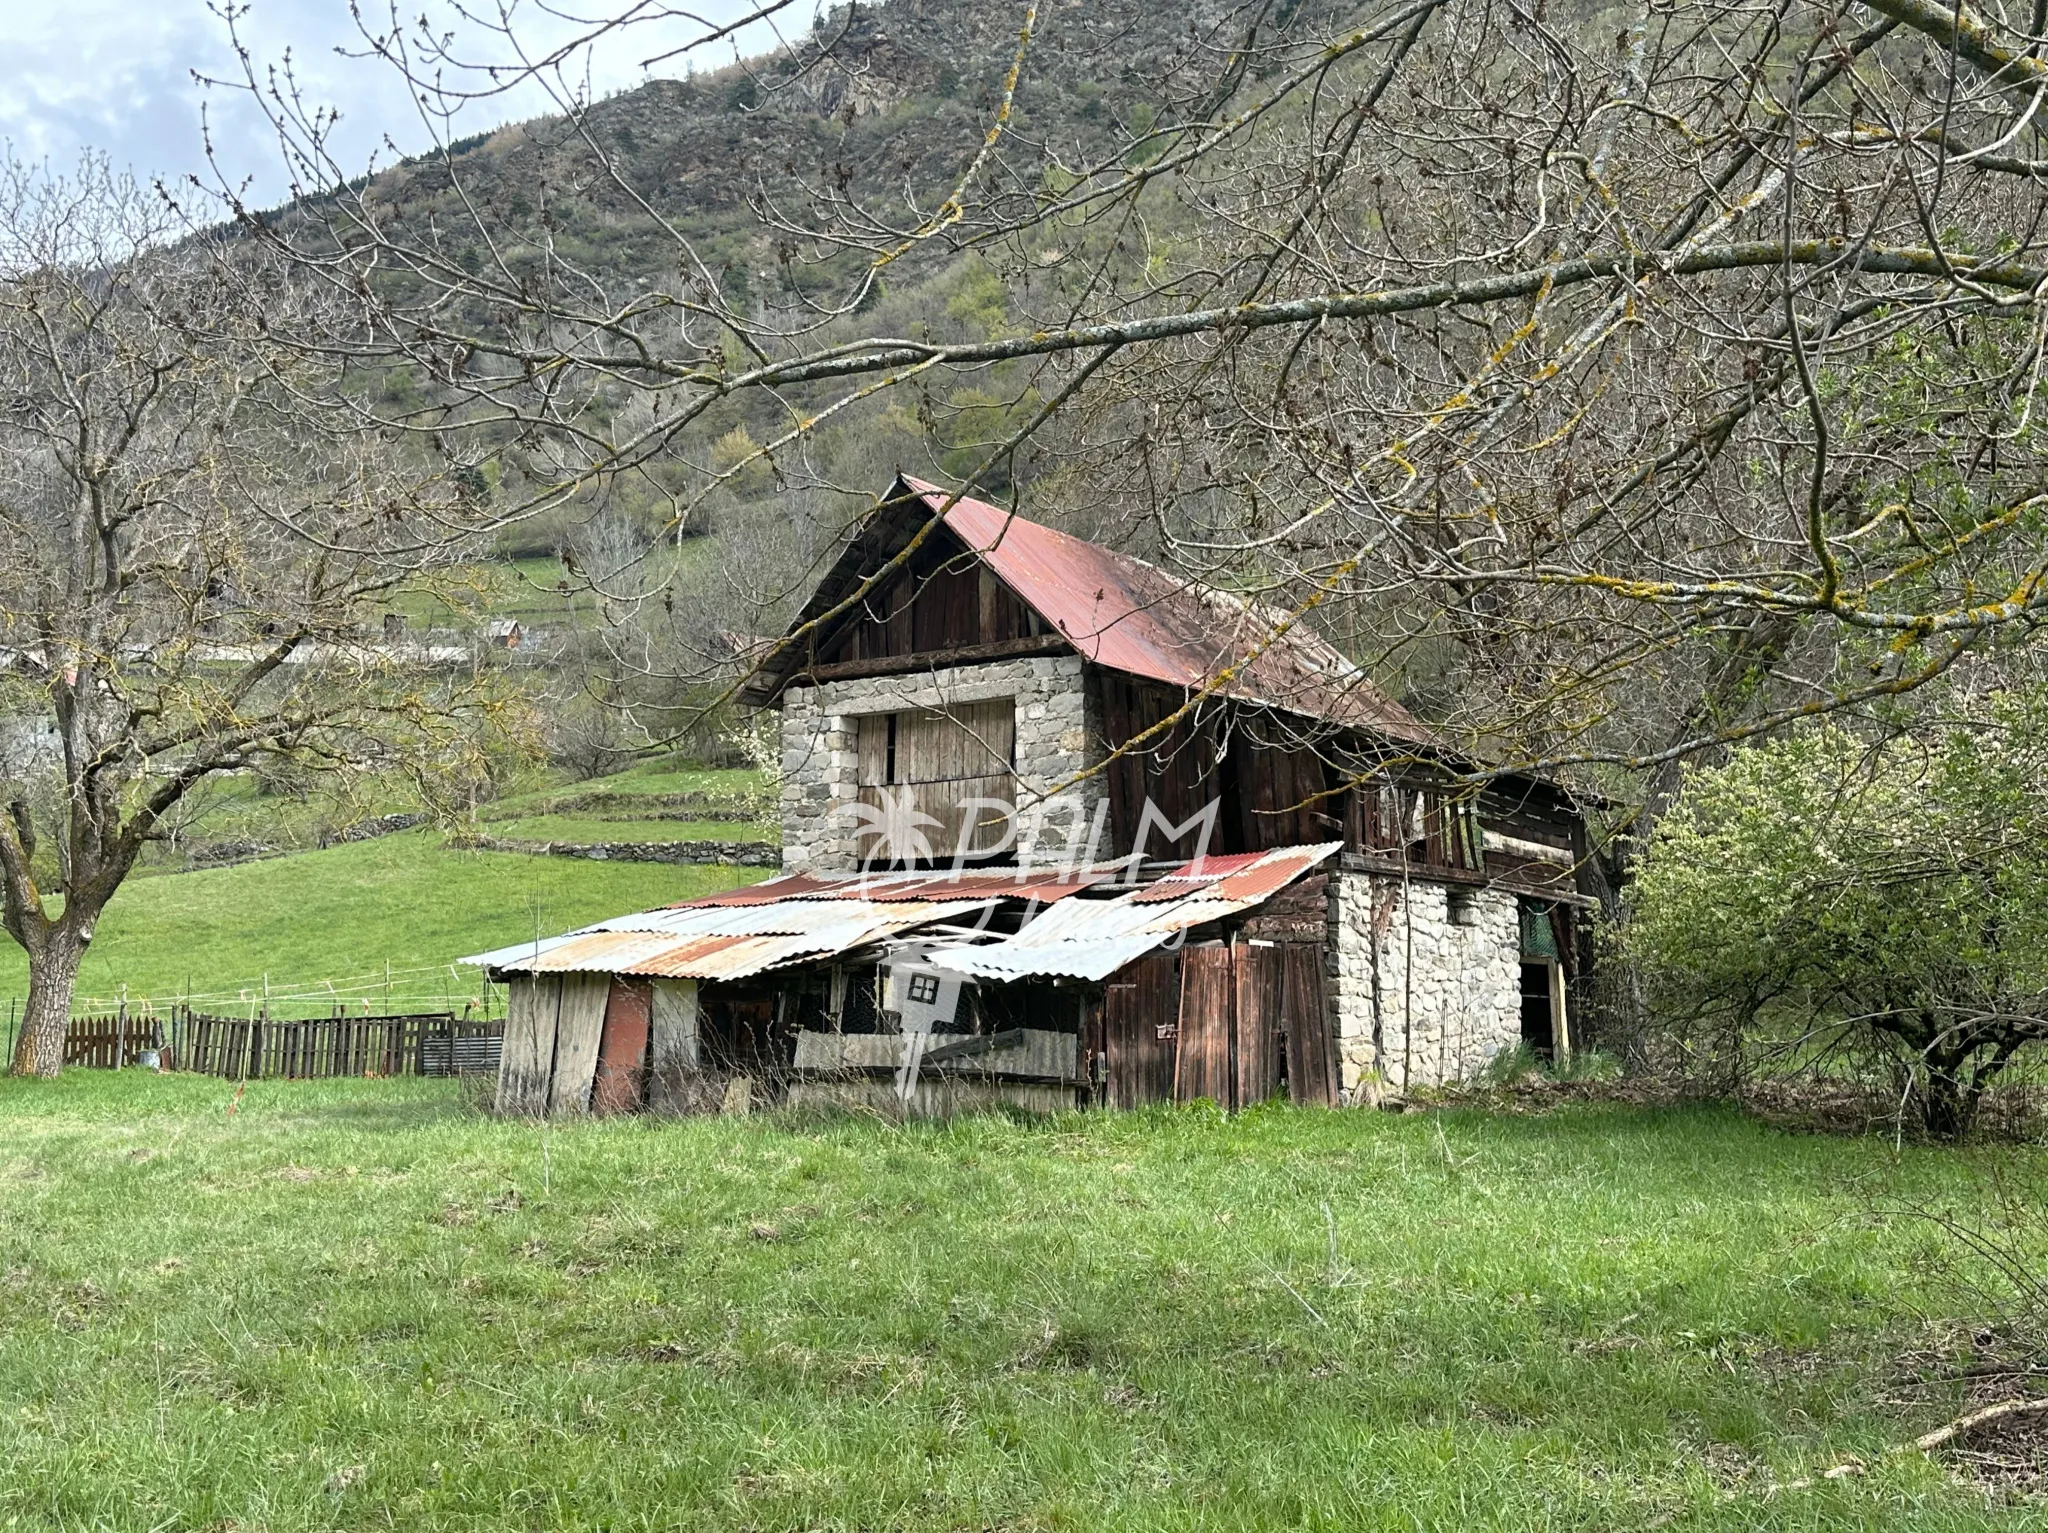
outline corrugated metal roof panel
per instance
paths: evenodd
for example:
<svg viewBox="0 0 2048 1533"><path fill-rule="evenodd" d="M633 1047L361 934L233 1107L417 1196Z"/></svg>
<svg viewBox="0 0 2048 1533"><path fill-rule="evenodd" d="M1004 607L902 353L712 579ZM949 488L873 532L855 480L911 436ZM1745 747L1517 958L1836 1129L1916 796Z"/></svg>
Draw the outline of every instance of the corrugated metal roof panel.
<svg viewBox="0 0 2048 1533"><path fill-rule="evenodd" d="M462 960L510 973L605 973L724 979L742 978L792 961L831 955L867 945L879 938L987 908L993 902L985 897L945 901L792 900L771 905L735 906L707 902L694 906L668 907L619 917L561 937L501 949Z"/></svg>
<svg viewBox="0 0 2048 1533"><path fill-rule="evenodd" d="M947 970L972 978L1003 982L1032 978L1055 977L1101 981L1162 944L1164 937L1135 935L1122 937L1077 939L1056 945L1019 949L1003 943L986 948L948 950L935 957Z"/></svg>
<svg viewBox="0 0 2048 1533"><path fill-rule="evenodd" d="M1276 856L1270 860L1227 876L1216 883L1213 890L1216 897L1226 900L1251 902L1266 899L1316 865L1320 858L1306 855L1311 849L1294 849L1296 856Z"/></svg>
<svg viewBox="0 0 2048 1533"><path fill-rule="evenodd" d="M1185 688L1207 687L1314 717L1365 727L1419 744L1437 744L1434 734L1372 683L1361 668L1298 621L1278 633L1287 615L1257 607L1240 597L1187 580L1127 554L1056 531L990 504L964 497L946 514L946 525L1083 655L1103 666ZM951 492L905 475L901 482L935 512Z"/></svg>
<svg viewBox="0 0 2048 1533"><path fill-rule="evenodd" d="M1179 893L1168 899L1153 898L1161 883L1109 900L1075 900L1053 907L1011 936L995 943L938 948L931 954L932 963L967 976L1004 980L1051 975L1100 980L1179 933L1254 908L1340 850L1342 842L1330 842L1185 865L1168 876ZM1220 876L1206 876L1221 866Z"/></svg>
<svg viewBox="0 0 2048 1533"><path fill-rule="evenodd" d="M1108 881L1109 873L917 873L837 878L793 875L693 902L623 915L565 935L473 956L463 961L513 973L605 973L731 980L850 950L1010 900L1035 900L1047 908L1014 936L990 945L950 947L960 971L1004 979L1039 973L1098 979L1179 932L1253 907L1340 849L1339 842L1206 859L1172 869L1162 881L1110 900L1071 898Z"/></svg>

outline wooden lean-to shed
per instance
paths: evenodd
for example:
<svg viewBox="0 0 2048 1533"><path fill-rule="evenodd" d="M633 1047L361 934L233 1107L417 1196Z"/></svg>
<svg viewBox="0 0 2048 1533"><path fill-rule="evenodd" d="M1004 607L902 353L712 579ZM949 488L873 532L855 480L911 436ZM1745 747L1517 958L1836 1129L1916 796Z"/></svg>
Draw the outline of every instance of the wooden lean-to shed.
<svg viewBox="0 0 2048 1533"><path fill-rule="evenodd" d="M1283 1093L1297 1102L1335 1104L1338 1084L1323 981L1326 892L1321 869L1340 848L1329 844L1191 862L1144 883L1126 880L1127 869L892 874L827 879L803 874L476 957L511 994L497 1107L508 1115L541 1116L714 1106L739 1079L750 1096L885 1107L940 1111L1001 1102L1040 1110L1210 1098L1231 1109ZM928 978L931 1000L946 995L944 1013L921 1039L905 1022Z"/></svg>

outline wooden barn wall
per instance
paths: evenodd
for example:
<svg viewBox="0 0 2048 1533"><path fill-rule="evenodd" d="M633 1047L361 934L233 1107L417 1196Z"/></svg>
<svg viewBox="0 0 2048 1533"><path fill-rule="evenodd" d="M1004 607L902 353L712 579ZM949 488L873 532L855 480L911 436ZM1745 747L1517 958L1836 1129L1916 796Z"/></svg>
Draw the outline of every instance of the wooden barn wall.
<svg viewBox="0 0 2048 1533"><path fill-rule="evenodd" d="M1173 1098L1180 1004L1180 952L1155 950L1115 974L1105 986L1102 1005L1103 1048L1106 1071L1106 1100L1110 1106L1128 1109Z"/></svg>
<svg viewBox="0 0 2048 1533"><path fill-rule="evenodd" d="M1283 1093L1298 1104L1336 1105L1337 1068L1324 989L1324 950L1320 941L1278 941L1249 937L1245 928L1226 940L1191 943L1180 950L1176 1024L1156 1027L1161 1038L1172 1038L1171 1097L1180 1103L1206 1098L1230 1110L1240 1110ZM1124 1107L1161 1099L1160 1065L1150 1060L1129 1079L1120 1077L1114 1049L1109 1062L1110 1101ZM1147 985L1130 986L1135 997L1144 997ZM1114 982L1106 996L1113 1001L1119 993Z"/></svg>
<svg viewBox="0 0 2048 1533"><path fill-rule="evenodd" d="M1336 731L1319 748L1287 741L1286 727L1261 720L1253 708L1211 705L1201 720L1182 719L1144 745L1114 758L1105 770L1116 854L1132 852L1148 798L1169 827L1188 823L1212 800L1220 811L1207 849L1215 855L1342 839L1348 851L1407 858L1414 865L1573 887L1570 867L1484 850L1488 830L1569 852L1584 845L1577 814L1562 793L1543 784L1502 782L1471 793L1412 764L1373 782L1347 783L1370 759L1362 742ZM1184 705L1184 691L1119 673L1091 671L1105 744L1112 749L1159 725ZM1192 857L1198 848L1199 831L1168 839L1155 819L1144 850L1156 860Z"/></svg>
<svg viewBox="0 0 2048 1533"><path fill-rule="evenodd" d="M827 663L900 657L1037 636L1050 632L1042 620L996 577L948 529L939 529L907 567L873 590L821 647L817 660Z"/></svg>
<svg viewBox="0 0 2048 1533"><path fill-rule="evenodd" d="M1191 857L1199 850L1199 830L1171 839L1163 830L1188 823L1213 801L1219 809L1207 849L1212 854L1250 852L1337 838L1342 832L1342 796L1332 795L1330 770L1316 751L1266 739L1240 719L1229 731L1220 763L1217 758L1225 724L1219 709L1199 721L1183 719L1146 745L1117 757L1107 768L1111 831L1119 855L1133 851L1148 798L1168 825L1154 824L1146 839L1146 856L1164 860ZM1122 673L1100 670L1092 673L1105 739L1113 747L1143 734L1184 706L1184 692Z"/></svg>

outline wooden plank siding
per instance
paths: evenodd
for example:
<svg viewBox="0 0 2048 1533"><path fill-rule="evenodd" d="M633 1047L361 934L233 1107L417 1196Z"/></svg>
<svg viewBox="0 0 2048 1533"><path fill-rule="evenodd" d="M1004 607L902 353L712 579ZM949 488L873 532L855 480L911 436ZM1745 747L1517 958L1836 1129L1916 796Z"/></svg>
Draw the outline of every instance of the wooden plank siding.
<svg viewBox="0 0 2048 1533"><path fill-rule="evenodd" d="M1281 1078L1282 980L1281 948L1263 940L1233 943L1229 950L1234 971L1233 1064L1233 1092L1228 1106L1241 1109L1272 1097Z"/></svg>
<svg viewBox="0 0 2048 1533"><path fill-rule="evenodd" d="M1215 733L1211 720L1183 719L1142 745L1115 755L1104 772L1110 801L1110 829L1118 855L1137 851L1140 828L1145 829L1144 856L1157 860L1185 860L1202 850L1200 829L1192 824L1208 804L1221 801ZM1183 705L1183 696L1163 686L1117 672L1094 672L1106 740L1113 746L1130 741L1153 729ZM1220 854L1238 828L1235 816L1218 818L1205 850ZM1144 808L1148 801L1167 824L1145 821ZM1165 832L1189 824L1187 833L1173 837Z"/></svg>
<svg viewBox="0 0 2048 1533"><path fill-rule="evenodd" d="M376 1016L341 1014L310 1018L224 1017L180 1010L166 1021L148 1022L161 1040L160 1067L237 1079L300 1079L351 1076L443 1075L492 1072L498 1068L504 1023L458 1018L451 1012ZM66 1063L113 1064L112 1056L93 1051ZM131 1041L127 1050L130 1063L137 1051ZM128 1019L131 1035L138 1021Z"/></svg>
<svg viewBox="0 0 2048 1533"><path fill-rule="evenodd" d="M681 1110L691 1098L686 1083L700 1071L699 997L697 981L686 979L656 979L651 988L648 1101L656 1110Z"/></svg>
<svg viewBox="0 0 2048 1533"><path fill-rule="evenodd" d="M1015 704L1010 698L958 705L947 711L913 710L858 718L858 802L881 814L885 789L911 787L916 811L938 822L923 828L931 860L946 860L962 847L969 853L998 851L1007 832L1007 817L1000 809L969 806L974 799L1008 805L1015 801Z"/></svg>
<svg viewBox="0 0 2048 1533"><path fill-rule="evenodd" d="M496 1101L496 1111L505 1116L540 1116L546 1112L552 1075L562 982L559 976L512 977L508 986L508 1011Z"/></svg>
<svg viewBox="0 0 2048 1533"><path fill-rule="evenodd" d="M552 1076L546 1095L549 1116L579 1114L589 1109L611 980L609 976L576 973L562 976Z"/></svg>
<svg viewBox="0 0 2048 1533"><path fill-rule="evenodd" d="M1206 1098L1226 1108L1232 1106L1235 1082L1232 1055L1236 994L1235 972L1230 945L1218 942L1191 944L1182 952L1182 979L1178 1045L1174 1092L1175 1100L1183 1103Z"/></svg>
<svg viewBox="0 0 2048 1533"><path fill-rule="evenodd" d="M890 576L850 612L819 646L816 658L821 665L888 658L1050 635L1044 620L980 562L949 529L938 529L908 567Z"/></svg>
<svg viewBox="0 0 2048 1533"><path fill-rule="evenodd" d="M1110 762L1104 774L1110 800L1110 825L1119 855L1135 851L1148 800L1155 810L1142 850L1149 860L1191 859L1201 848L1197 826L1174 838L1163 830L1189 824L1212 801L1219 809L1206 850L1210 855L1241 853L1341 839L1349 850L1406 858L1419 867L1481 870L1480 829L1469 799L1454 798L1443 785L1418 780L1349 782L1355 768L1340 764L1356 751L1335 734L1320 745L1293 736L1303 723L1281 728L1240 702L1206 704L1200 719L1185 718ZM1094 676L1106 740L1126 743L1157 727L1185 705L1185 693L1121 673L1101 671Z"/></svg>
<svg viewBox="0 0 2048 1533"><path fill-rule="evenodd" d="M1326 1006L1324 952L1321 943L1296 941L1280 943L1281 985L1280 1020L1284 1029L1289 1096L1295 1104L1336 1106L1339 1076L1334 1038Z"/></svg>
<svg viewBox="0 0 2048 1533"><path fill-rule="evenodd" d="M1157 950L1133 962L1110 979L1104 990L1102 1024L1106 1074L1105 1097L1111 1106L1128 1109L1174 1098L1180 994L1179 953Z"/></svg>

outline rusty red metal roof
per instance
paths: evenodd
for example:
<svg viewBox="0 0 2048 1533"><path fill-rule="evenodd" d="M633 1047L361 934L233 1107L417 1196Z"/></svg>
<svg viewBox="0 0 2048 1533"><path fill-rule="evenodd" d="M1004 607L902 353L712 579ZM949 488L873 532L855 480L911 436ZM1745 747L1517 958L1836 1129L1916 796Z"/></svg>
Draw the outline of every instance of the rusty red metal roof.
<svg viewBox="0 0 2048 1533"><path fill-rule="evenodd" d="M1057 531L986 502L962 497L946 515L946 525L1083 656L1105 667L1187 689L1211 688L1225 694L1422 743L1436 743L1430 731L1378 688L1344 655L1300 623L1273 637L1285 615L1172 573L1128 554ZM905 475L901 482L935 512L951 492Z"/></svg>
<svg viewBox="0 0 2048 1533"><path fill-rule="evenodd" d="M1017 871L971 873L925 872L822 877L797 873L697 900L618 917L561 936L519 944L463 960L505 973L596 973L730 980L869 946L886 938L1012 901L1051 905L1112 879L1111 871Z"/></svg>
<svg viewBox="0 0 2048 1533"><path fill-rule="evenodd" d="M1125 553L1066 534L983 501L962 497L945 515L945 526L1077 652L1098 665L1182 689L1210 691L1441 750L1438 737L1372 683L1362 669L1300 622L1275 636L1286 615L1181 576ZM901 475L891 493L861 527L790 627L792 632L820 618L855 590L864 574L901 549L913 531L945 504L949 492L932 483ZM764 655L740 696L753 704L771 702L800 661L799 645L775 646Z"/></svg>

